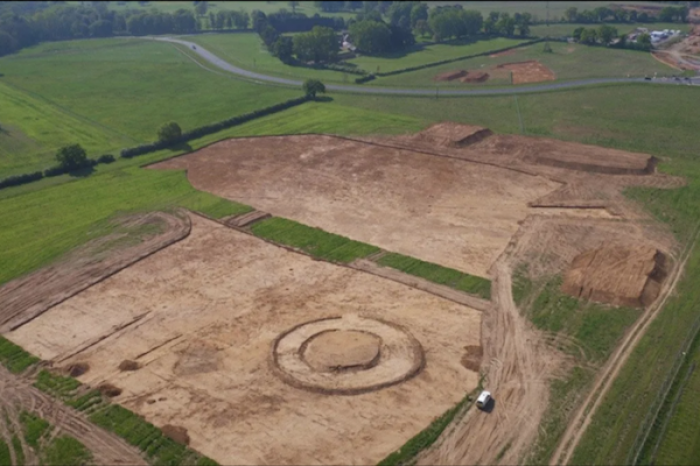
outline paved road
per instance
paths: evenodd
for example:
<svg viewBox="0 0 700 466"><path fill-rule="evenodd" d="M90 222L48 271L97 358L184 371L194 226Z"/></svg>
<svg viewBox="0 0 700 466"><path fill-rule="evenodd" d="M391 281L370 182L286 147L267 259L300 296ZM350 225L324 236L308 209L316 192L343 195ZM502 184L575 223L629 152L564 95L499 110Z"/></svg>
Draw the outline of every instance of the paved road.
<svg viewBox="0 0 700 466"><path fill-rule="evenodd" d="M671 78L659 78L648 81L643 78L606 78L584 79L572 81L548 83L534 86L501 88L460 90L452 89L440 89L438 94L442 96L461 95L494 95L532 92L570 88L593 84L614 83L657 83L683 85L689 84L700 85L700 75L688 81L683 80L677 81ZM266 75L239 68L229 63L193 42L169 37L144 37L147 39L175 43L187 46L190 50L217 67L229 72L242 76L260 81L293 86L301 86L303 81ZM384 87L354 86L327 84L326 89L333 91L339 91L369 94L420 95L435 95L435 88L427 89L394 88Z"/></svg>

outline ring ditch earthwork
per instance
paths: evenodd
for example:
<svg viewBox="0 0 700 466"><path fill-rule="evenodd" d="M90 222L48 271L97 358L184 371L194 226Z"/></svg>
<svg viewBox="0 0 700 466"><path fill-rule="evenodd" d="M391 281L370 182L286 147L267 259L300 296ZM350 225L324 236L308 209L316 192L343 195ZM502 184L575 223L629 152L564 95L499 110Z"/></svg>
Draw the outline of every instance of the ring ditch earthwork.
<svg viewBox="0 0 700 466"><path fill-rule="evenodd" d="M405 381L418 374L425 364L424 352L419 342L404 328L382 320L352 314L310 321L296 326L280 335L272 342L272 370L286 383L294 387L321 393L339 395L352 395L378 390Z"/></svg>

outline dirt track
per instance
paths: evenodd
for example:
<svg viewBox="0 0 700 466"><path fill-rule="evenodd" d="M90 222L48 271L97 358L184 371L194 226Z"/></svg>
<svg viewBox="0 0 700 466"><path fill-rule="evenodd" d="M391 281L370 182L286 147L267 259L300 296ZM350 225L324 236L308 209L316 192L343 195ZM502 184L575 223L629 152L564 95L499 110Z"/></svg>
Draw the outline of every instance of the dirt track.
<svg viewBox="0 0 700 466"><path fill-rule="evenodd" d="M64 405L59 401L33 387L27 380L12 374L0 364L0 408L9 414L11 422L17 422L20 411L26 410L44 419L57 428L74 437L82 443L92 452L95 464L102 465L144 465L148 464L141 456L137 450L115 435L95 426L78 413ZM25 464L35 464L33 458L27 457ZM27 448L23 448L25 452L31 451Z"/></svg>
<svg viewBox="0 0 700 466"><path fill-rule="evenodd" d="M538 434L540 420L547 406L549 392L548 379L559 367L562 359L549 348L537 330L521 316L512 299L511 290L511 266L505 256L494 265L495 280L493 284L494 308L483 316L483 331L484 361L489 361L484 369L488 374L483 385L495 394L495 409L490 413L473 409L432 447L420 456L418 463L423 465L440 464L450 465L475 464L517 464L523 454L532 444ZM497 455L506 449L498 460Z"/></svg>

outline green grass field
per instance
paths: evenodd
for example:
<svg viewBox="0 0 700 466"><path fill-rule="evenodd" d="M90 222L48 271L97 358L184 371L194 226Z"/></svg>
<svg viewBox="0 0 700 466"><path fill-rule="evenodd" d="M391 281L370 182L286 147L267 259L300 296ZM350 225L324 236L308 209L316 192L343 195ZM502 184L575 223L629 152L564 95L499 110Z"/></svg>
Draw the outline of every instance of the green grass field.
<svg viewBox="0 0 700 466"><path fill-rule="evenodd" d="M0 178L16 173L39 169L52 165L55 149L69 142L81 143L87 150L89 156L99 155L131 145L155 140L157 129L166 121L176 121L185 130L268 106L301 95L301 91L290 88L262 86L209 72L197 66L172 45L140 40L118 39L46 43L0 59L0 68L4 76L0 78L0 125L8 131L0 131Z"/></svg>
<svg viewBox="0 0 700 466"><path fill-rule="evenodd" d="M491 282L486 279L474 276L432 263L421 261L417 259L396 253L389 253L379 259L377 263L384 266L393 268L418 277L468 293L476 295L488 300L491 295Z"/></svg>
<svg viewBox="0 0 700 466"><path fill-rule="evenodd" d="M680 72L653 58L649 53L637 51L614 49L556 42L550 42L553 53L544 53L544 44L539 43L519 48L507 55L493 57L485 56L468 59L436 67L378 79L364 85L414 87L424 88L436 85L453 88L476 88L492 86L501 87L510 84L509 76L503 71L498 72L486 82L478 84L465 84L457 81L449 82L435 82L434 77L438 74L459 69L484 71L488 72L497 65L532 60L538 60L553 71L557 80L568 80L588 78L638 76L653 75L654 73L672 75Z"/></svg>

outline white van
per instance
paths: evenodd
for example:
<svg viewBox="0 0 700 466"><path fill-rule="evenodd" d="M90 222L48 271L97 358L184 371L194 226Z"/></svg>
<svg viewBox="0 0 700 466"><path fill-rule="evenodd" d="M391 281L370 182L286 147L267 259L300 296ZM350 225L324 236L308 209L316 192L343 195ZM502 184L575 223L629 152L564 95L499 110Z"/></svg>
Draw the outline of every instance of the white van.
<svg viewBox="0 0 700 466"><path fill-rule="evenodd" d="M476 404L479 409L485 409L489 403L491 399L491 395L489 391L488 391L483 390L477 399Z"/></svg>

